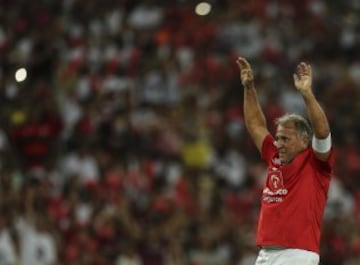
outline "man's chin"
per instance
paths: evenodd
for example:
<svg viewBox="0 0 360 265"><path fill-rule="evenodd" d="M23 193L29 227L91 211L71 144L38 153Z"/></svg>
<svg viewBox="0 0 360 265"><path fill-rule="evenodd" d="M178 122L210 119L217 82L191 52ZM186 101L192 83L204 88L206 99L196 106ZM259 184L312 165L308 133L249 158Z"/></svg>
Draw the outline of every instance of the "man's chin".
<svg viewBox="0 0 360 265"><path fill-rule="evenodd" d="M289 163L289 161L286 157L280 156L279 157L281 164L285 164Z"/></svg>
<svg viewBox="0 0 360 265"><path fill-rule="evenodd" d="M292 162L294 158L291 158L279 157L280 159L280 161L282 165L291 163Z"/></svg>

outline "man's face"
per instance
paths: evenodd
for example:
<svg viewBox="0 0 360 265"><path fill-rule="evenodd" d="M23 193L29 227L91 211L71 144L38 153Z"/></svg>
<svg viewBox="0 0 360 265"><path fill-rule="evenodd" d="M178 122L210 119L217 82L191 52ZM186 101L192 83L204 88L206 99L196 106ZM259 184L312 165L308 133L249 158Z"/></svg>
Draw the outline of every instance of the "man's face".
<svg viewBox="0 0 360 265"><path fill-rule="evenodd" d="M278 125L277 128L275 137L275 141L274 143L278 150L279 157L282 164L286 164L290 162L294 159L297 154L306 149L308 145L308 141L306 138L299 136L293 123L286 123L288 124Z"/></svg>

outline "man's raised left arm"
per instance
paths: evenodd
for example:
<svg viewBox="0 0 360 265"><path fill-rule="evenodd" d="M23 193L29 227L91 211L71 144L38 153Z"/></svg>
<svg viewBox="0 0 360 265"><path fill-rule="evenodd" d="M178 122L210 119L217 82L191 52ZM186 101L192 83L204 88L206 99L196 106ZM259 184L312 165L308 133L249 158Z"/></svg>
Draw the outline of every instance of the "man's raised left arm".
<svg viewBox="0 0 360 265"><path fill-rule="evenodd" d="M314 151L317 158L323 161L327 161L329 157L331 149L331 137L329 125L328 120L323 109L317 100L312 90L312 70L310 65L302 62L297 66L297 70L294 76L294 83L296 88L301 94L303 98L306 105L309 118L313 131L312 147Z"/></svg>

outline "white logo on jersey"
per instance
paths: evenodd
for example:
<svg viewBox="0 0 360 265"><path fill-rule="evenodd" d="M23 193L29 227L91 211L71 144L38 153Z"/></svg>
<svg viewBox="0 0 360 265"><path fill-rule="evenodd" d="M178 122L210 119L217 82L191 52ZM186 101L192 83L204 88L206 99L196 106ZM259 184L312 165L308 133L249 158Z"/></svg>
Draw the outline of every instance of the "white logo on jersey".
<svg viewBox="0 0 360 265"><path fill-rule="evenodd" d="M283 177L281 172L278 168L272 167L274 168L269 169L266 182L266 186L263 191L263 200L266 202L270 203L279 202L283 201L283 197L287 195L288 191L285 187L283 181Z"/></svg>

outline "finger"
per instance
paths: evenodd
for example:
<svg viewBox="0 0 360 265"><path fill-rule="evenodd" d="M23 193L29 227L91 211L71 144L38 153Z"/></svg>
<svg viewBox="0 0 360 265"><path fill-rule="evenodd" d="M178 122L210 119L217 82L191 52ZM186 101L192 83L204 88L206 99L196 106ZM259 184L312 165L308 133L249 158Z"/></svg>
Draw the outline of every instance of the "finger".
<svg viewBox="0 0 360 265"><path fill-rule="evenodd" d="M250 69L251 67L249 63L246 59L242 57L238 57L237 61L236 61L240 68L243 69Z"/></svg>
<svg viewBox="0 0 360 265"><path fill-rule="evenodd" d="M301 66L302 71L308 74L311 74L312 70L311 72L311 65L304 62L303 63L302 61Z"/></svg>
<svg viewBox="0 0 360 265"><path fill-rule="evenodd" d="M302 71L300 64L299 64L296 69L295 74L296 72L297 77L301 75Z"/></svg>
<svg viewBox="0 0 360 265"><path fill-rule="evenodd" d="M300 74L304 72L305 64L302 62L298 64L297 69L297 73Z"/></svg>
<svg viewBox="0 0 360 265"><path fill-rule="evenodd" d="M307 65L308 74L311 76L312 76L312 69L310 64Z"/></svg>

